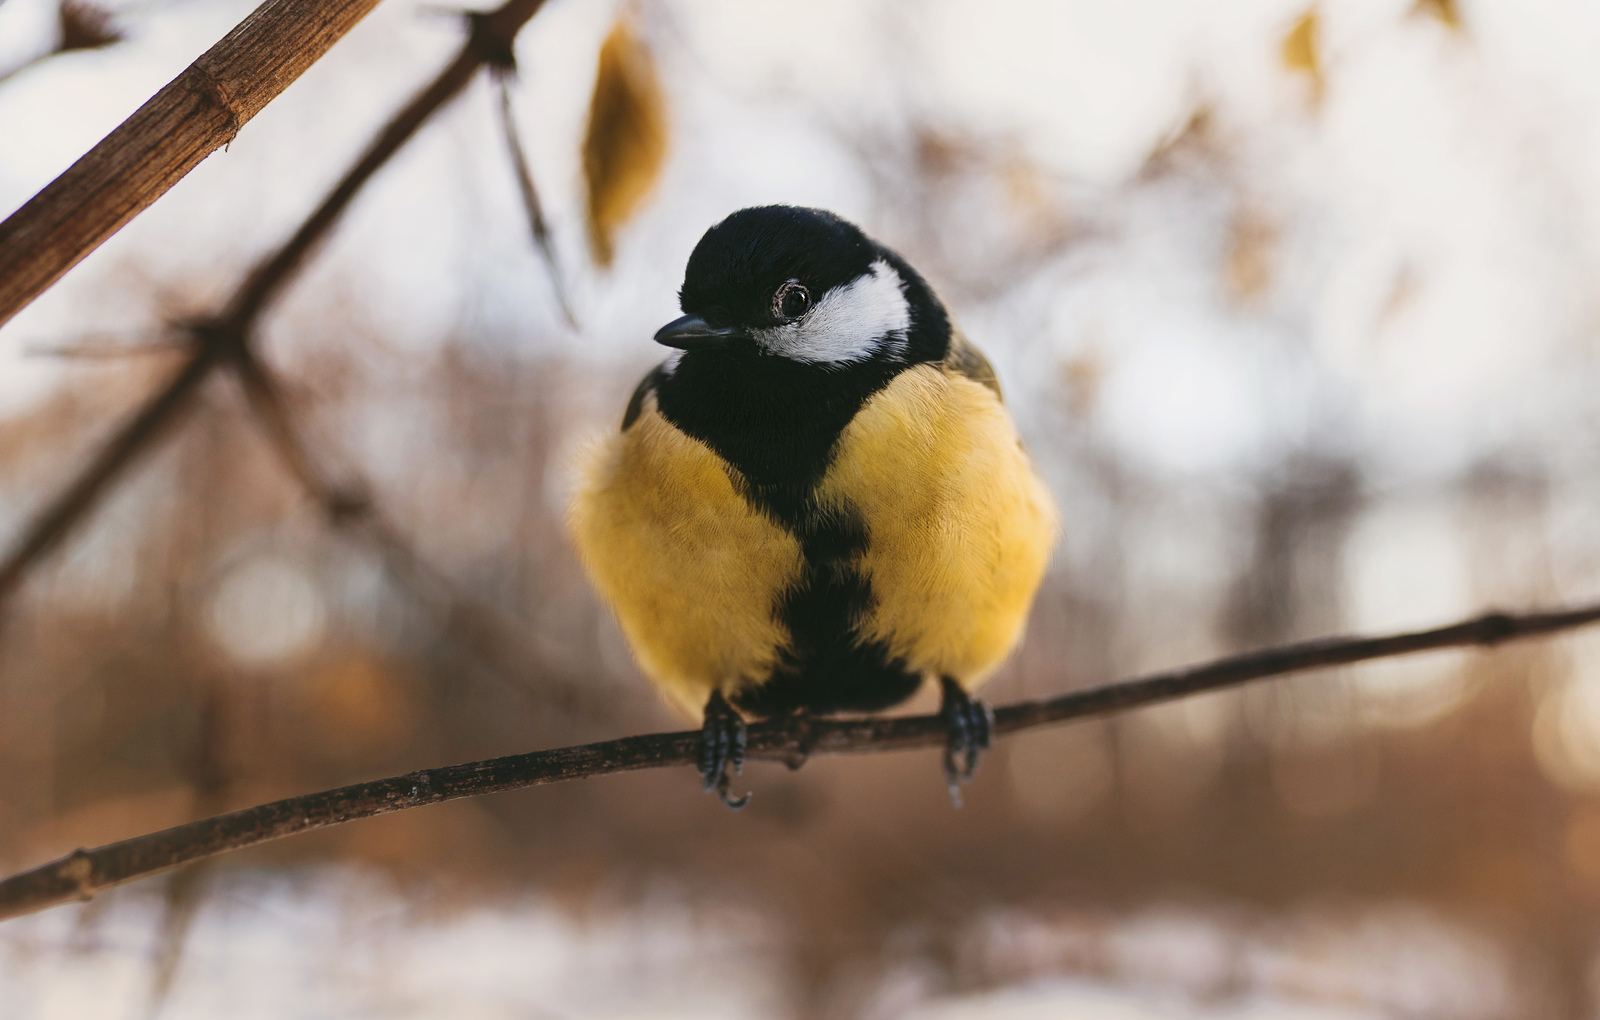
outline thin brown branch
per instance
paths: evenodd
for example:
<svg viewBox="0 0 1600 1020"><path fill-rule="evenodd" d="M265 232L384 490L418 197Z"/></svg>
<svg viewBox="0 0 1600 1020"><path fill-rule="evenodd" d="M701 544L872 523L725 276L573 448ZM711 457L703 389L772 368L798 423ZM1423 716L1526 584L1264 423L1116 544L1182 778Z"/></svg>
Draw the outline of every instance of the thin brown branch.
<svg viewBox="0 0 1600 1020"><path fill-rule="evenodd" d="M533 240L545 263L558 305L568 325L576 331L578 325L569 301L555 250L522 141L516 123L510 86L515 71L509 68L496 68L494 75L499 95L499 112L501 124Z"/></svg>
<svg viewBox="0 0 1600 1020"><path fill-rule="evenodd" d="M174 873L166 884L162 917L159 923L145 1016L150 1020L159 1019L180 967L193 921L206 895L209 875L215 862L202 862ZM213 673L203 678L197 699L201 711L193 744L182 757L197 810L203 813L221 810L230 779L224 753L227 740L227 720L230 699L227 681Z"/></svg>
<svg viewBox="0 0 1600 1020"><path fill-rule="evenodd" d="M253 349L245 349L238 352L232 366L251 410L267 436L269 443L298 483L319 503L332 523L339 524L350 518L364 516L370 511L370 505L365 493L350 486L341 487L326 479L305 448L276 379L261 362Z"/></svg>
<svg viewBox="0 0 1600 1020"><path fill-rule="evenodd" d="M27 526L0 562L0 604L12 595L30 567L60 543L80 519L98 503L114 480L155 443L191 405L191 397L216 362L215 352L210 348L202 348L194 353L169 383L142 406L95 455L80 472Z"/></svg>
<svg viewBox="0 0 1600 1020"><path fill-rule="evenodd" d="M0 225L0 325L5 322L97 246L164 193L214 150L228 143L245 124L322 55L376 5L379 0L268 0L78 161Z"/></svg>
<svg viewBox="0 0 1600 1020"><path fill-rule="evenodd" d="M168 333L161 335L123 337L112 335L85 335L70 342L53 345L44 343L25 344L22 354L32 357L83 360L119 360L151 354L169 354L183 349L186 345L183 340L173 337Z"/></svg>
<svg viewBox="0 0 1600 1020"><path fill-rule="evenodd" d="M599 715L599 705L587 686L577 679L579 671L556 648L548 647L496 606L470 596L417 552L385 516L372 498L369 483L345 469L342 482L333 482L307 448L278 383L253 350L245 349L238 356L234 366L246 398L287 469L321 507L331 525L365 539L382 557L395 579L442 625L447 638L503 679L520 678L510 686L525 694L537 689L542 704L573 714ZM538 684L531 683L529 665L537 664Z"/></svg>
<svg viewBox="0 0 1600 1020"><path fill-rule="evenodd" d="M700 733L689 731L638 736L437 768L287 799L194 822L73 854L0 882L0 920L77 899L86 899L107 887L229 851L354 820L446 801L612 773L695 764L699 751ZM1040 725L1121 711L1284 674L1442 648L1495 645L1507 640L1548 634L1600 622L1600 603L1571 609L1514 615L1495 613L1442 628L1380 637L1338 637L1282 646L1040 700L1016 703L995 709L995 732L1005 735ZM750 725L747 757L799 766L811 755L880 752L940 746L947 737L940 716L890 717L830 720L794 716Z"/></svg>
<svg viewBox="0 0 1600 1020"><path fill-rule="evenodd" d="M198 386L218 364L247 349L261 312L302 266L308 253L329 233L362 186L435 113L463 88L480 66L505 62L516 35L545 0L509 0L492 13L471 15L469 40L455 59L387 123L360 158L286 244L252 270L217 320L188 327L201 344L191 359L162 391L154 395L47 507L30 522L0 563L0 605L10 596L29 568L59 543L98 503L110 486L187 409ZM109 186L81 170L141 117L142 110L0 226L0 323L53 281L72 263L68 262L11 307L6 296L37 260L30 255L62 216L88 217L71 210L92 207L102 199L78 191ZM271 0L184 74L207 73L221 83L252 73L285 73L262 58L201 68L231 40L267 46L266 30L259 26L244 32L272 8L318 6L316 0ZM327 0L323 20L331 27L354 0ZM134 173L140 165L133 155L113 146L119 173ZM256 106L247 110L251 115L267 102L263 86L239 87ZM119 226L156 197L157 192L115 224ZM162 95L184 80L182 75ZM68 197L49 197L60 190ZM362 0L369 8L378 0Z"/></svg>
<svg viewBox="0 0 1600 1020"><path fill-rule="evenodd" d="M308 253L328 232L365 183L434 114L460 92L484 64L502 66L509 61L516 35L542 6L545 0L509 0L491 13L469 15L470 37L456 58L387 123L367 149L318 208L279 251L256 268L230 302L224 320L241 329L253 321L299 267Z"/></svg>

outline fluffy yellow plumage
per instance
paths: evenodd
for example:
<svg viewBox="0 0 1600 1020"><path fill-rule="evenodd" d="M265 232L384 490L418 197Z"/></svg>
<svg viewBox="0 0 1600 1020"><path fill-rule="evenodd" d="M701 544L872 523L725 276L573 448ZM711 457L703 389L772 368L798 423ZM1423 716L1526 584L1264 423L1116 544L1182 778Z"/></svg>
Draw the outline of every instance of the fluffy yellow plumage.
<svg viewBox="0 0 1600 1020"><path fill-rule="evenodd" d="M868 535L857 564L869 579L876 602L858 623L861 637L883 642L920 674L950 676L972 691L1003 661L1018 641L1053 544L1056 517L1050 496L1033 473L997 392L945 365L921 365L904 371L865 404L839 438L837 454L817 489L820 504L859 513ZM661 416L650 395L637 422L589 450L568 523L582 561L647 673L686 713L697 716L713 689L730 697L765 678L790 640L777 612L780 597L800 579L801 548L794 536L744 500L726 464L707 445L683 434Z"/></svg>
<svg viewBox="0 0 1600 1020"><path fill-rule="evenodd" d="M626 431L597 444L590 452L568 518L575 545L593 582L616 616L644 672L690 715L698 715L711 691L754 682L771 670L788 637L777 617L777 598L800 576L800 544L793 535L747 503L737 491L725 463L703 443L685 435L658 414L651 395L640 418Z"/></svg>

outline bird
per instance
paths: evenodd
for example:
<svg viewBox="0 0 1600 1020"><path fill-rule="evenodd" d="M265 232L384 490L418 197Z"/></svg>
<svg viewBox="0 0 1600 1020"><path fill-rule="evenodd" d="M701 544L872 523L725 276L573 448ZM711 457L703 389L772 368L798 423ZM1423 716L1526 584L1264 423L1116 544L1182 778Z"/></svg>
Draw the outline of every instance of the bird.
<svg viewBox="0 0 1600 1020"><path fill-rule="evenodd" d="M955 805L992 738L993 715L974 693L1016 647L1057 537L1057 510L1017 436L991 363L958 331L934 290L902 256L826 210L772 204L738 210L707 230L689 256L678 298L683 315L660 328L653 340L675 350L638 384L617 432L592 445L579 464L566 522L579 558L648 678L702 727L698 762L704 788L737 810L750 798L731 795L729 772L742 772L747 719L880 712L907 700L926 682L938 682L947 737L943 773Z"/></svg>

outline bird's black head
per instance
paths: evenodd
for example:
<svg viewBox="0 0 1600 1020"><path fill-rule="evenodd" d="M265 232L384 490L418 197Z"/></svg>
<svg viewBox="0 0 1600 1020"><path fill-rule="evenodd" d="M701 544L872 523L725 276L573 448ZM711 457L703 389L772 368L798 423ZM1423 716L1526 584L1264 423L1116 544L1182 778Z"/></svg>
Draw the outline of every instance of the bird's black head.
<svg viewBox="0 0 1600 1020"><path fill-rule="evenodd" d="M867 238L857 227L826 211L771 205L738 211L706 232L689 259L680 298L685 315L656 333L657 342L682 349L682 355L655 371L642 388L654 392L660 414L683 432L707 444L738 472L748 496L780 520L803 530L808 496L828 464L836 438L864 404L910 366L944 358L951 333L946 312L923 280L899 255Z"/></svg>
<svg viewBox="0 0 1600 1020"><path fill-rule="evenodd" d="M869 239L856 226L824 210L783 206L741 209L707 231L689 258L679 299L685 315L656 333L657 342L688 350L775 357L835 369L874 360L909 364L943 357L950 330L946 312L921 277L897 254Z"/></svg>

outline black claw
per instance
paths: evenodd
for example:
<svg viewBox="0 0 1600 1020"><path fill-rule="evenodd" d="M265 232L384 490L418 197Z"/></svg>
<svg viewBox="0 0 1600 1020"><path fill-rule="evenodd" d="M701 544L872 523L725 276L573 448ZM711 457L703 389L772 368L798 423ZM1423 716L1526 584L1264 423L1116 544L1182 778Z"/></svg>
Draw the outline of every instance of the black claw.
<svg viewBox="0 0 1600 1020"><path fill-rule="evenodd" d="M723 775L716 784L714 790L727 808L734 811L742 810L748 804L753 794L749 791L737 798L733 797L729 789L730 779L727 775Z"/></svg>
<svg viewBox="0 0 1600 1020"><path fill-rule="evenodd" d="M948 739L943 758L944 771L952 802L957 809L963 805L959 787L973 779L982 751L990 748L994 715L985 703L968 695L958 683L949 677L941 677L942 700L940 714L947 728Z"/></svg>
<svg viewBox="0 0 1600 1020"><path fill-rule="evenodd" d="M727 770L731 764L734 774L741 774L745 756L747 732L744 720L729 704L720 692L713 692L705 705L699 764L704 792L715 792L726 806L733 810L741 810L748 802L751 796L748 792L741 797L734 798L729 791L730 777Z"/></svg>

